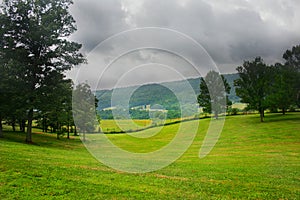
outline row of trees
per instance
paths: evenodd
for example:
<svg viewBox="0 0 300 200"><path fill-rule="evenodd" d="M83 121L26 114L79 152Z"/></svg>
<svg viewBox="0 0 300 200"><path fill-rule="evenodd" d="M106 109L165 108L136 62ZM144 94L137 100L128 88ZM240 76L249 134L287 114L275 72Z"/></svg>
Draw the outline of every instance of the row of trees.
<svg viewBox="0 0 300 200"><path fill-rule="evenodd" d="M264 119L264 113L267 108L273 111L281 110L283 114L292 106L300 107L300 45L299 45L292 48L292 50L287 50L283 55L285 62L283 63L277 63L273 65L267 65L260 56L251 61L245 61L242 66L237 67L237 70L239 77L234 83L237 96L241 97L241 102L248 105L247 109L257 110L260 114L260 118L263 123ZM222 75L214 71L210 71L206 76L207 77L201 79L200 88L201 91L198 100L199 105L203 107L205 112L214 113L215 117L218 118L218 114L224 112L232 103L227 99L231 88Z"/></svg>
<svg viewBox="0 0 300 200"><path fill-rule="evenodd" d="M300 47L299 45L292 48L292 50L288 50L282 55L285 60L285 63L277 63L273 65L267 65L260 56L251 61L245 61L242 66L236 67L240 78L235 81L236 92L239 97L241 97L242 102L247 103L249 108L259 111L261 121L264 121L264 112L266 109L275 110L280 109L283 114L292 106L300 107Z"/></svg>
<svg viewBox="0 0 300 200"><path fill-rule="evenodd" d="M72 4L72 0L47 0L43 1L29 0L4 0L1 6L0 19L0 35L1 39L0 46L0 129L0 136L2 136L2 122L4 119L14 125L19 122L21 131L25 131L25 124L27 124L26 142L32 143L32 123L35 117L40 119L39 122L45 131L49 125L56 131L63 126L69 127L72 123L71 102L73 85L71 81L65 78L64 72L79 64L85 62L83 55L79 51L82 45L66 39L76 30L75 21L68 11L69 6Z"/></svg>
<svg viewBox="0 0 300 200"><path fill-rule="evenodd" d="M45 132L49 126L55 131L74 125L73 116L74 112L80 123L80 129L87 131L93 131L94 121L93 116L84 116L81 111L72 109L72 81L65 78L64 72L86 61L83 55L79 51L82 45L67 39L70 35L76 31L75 21L68 11L73 0L45 0L41 1L31 0L3 0L0 11L0 62L0 138L2 135L2 120L8 121L14 128L18 123L21 130L25 132L25 126L27 126L26 142L32 143L32 122L36 118ZM257 58L253 61L245 61L243 65L237 68L240 77L235 83L237 95L241 97L243 103L247 103L250 108L258 110L261 114L262 122L265 108L274 109L280 108L284 113L290 105L299 105L300 99L299 69L300 63L300 46L296 46L291 50L286 51L283 57L286 63L270 66L266 65L261 58ZM216 119L230 104L228 97L230 88L224 77L213 71L208 73L206 77L201 80L201 93L198 98L199 105L204 107L206 112L214 112ZM75 102L78 108L87 105L83 110L91 110L90 104L95 100L88 86L84 84L77 87L79 95L81 93L88 98L79 98L79 102Z"/></svg>

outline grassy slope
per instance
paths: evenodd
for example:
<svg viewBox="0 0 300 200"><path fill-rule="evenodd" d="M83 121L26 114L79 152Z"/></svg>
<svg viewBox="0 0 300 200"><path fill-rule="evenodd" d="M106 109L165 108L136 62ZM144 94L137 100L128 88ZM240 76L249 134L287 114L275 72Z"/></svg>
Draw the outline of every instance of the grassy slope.
<svg viewBox="0 0 300 200"><path fill-rule="evenodd" d="M198 159L198 154L209 120L201 120L198 134L193 144L179 160L164 169L152 173L142 174L129 174L115 171L99 163L90 155L77 138L69 140L56 140L55 135L41 134L34 134L35 145L23 144L24 134L7 132L5 138L0 140L0 199L32 199L36 198L45 199L53 198L58 199L181 199L234 199L299 199L300 191L300 125L300 113L285 116L277 115L267 115L266 123L260 123L257 115L228 117L220 139L211 153L203 159ZM177 125L167 127L158 135L152 138L152 143L158 144L167 143L167 138L172 138L171 130L177 130ZM115 135L110 136L113 141L124 145L131 144L136 140L124 135ZM130 148L131 151L139 150L141 144ZM147 146L147 139L143 145Z"/></svg>

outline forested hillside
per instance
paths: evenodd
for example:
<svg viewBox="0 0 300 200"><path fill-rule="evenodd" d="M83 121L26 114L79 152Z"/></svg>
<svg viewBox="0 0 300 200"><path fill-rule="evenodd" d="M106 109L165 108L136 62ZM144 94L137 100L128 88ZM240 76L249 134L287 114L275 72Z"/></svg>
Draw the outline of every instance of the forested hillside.
<svg viewBox="0 0 300 200"><path fill-rule="evenodd" d="M118 88L114 90L104 90L96 91L96 95L99 100L98 105L98 110L100 111L100 115L102 119L113 119L113 114L110 108L112 107L117 110L118 114L117 118L123 118L127 114L122 112L123 108L128 108L128 103L124 99L126 95L133 91L134 91L130 98L129 103L129 108L134 108L140 106L144 106L148 105L153 106L158 104L164 109L168 110L167 118L177 118L181 117L180 108L180 104L186 108L192 110L195 105L198 105L197 100L194 98L199 95L200 91L200 78L187 79L194 92L186 91L186 81L184 80L180 81L168 82L160 84L151 84L143 85L137 88L133 87ZM238 78L238 74L226 74L224 76L231 87L231 91L229 96L229 100L233 102L239 102L239 97L236 96L234 86L234 80ZM130 112L131 118L138 119L148 119L149 115L148 111L139 109L132 109L128 112ZM183 96L183 102L179 103L176 94L179 98ZM113 95L115 94L113 104L111 100Z"/></svg>
<svg viewBox="0 0 300 200"><path fill-rule="evenodd" d="M163 85L157 84L152 84L144 85L140 87L135 91L131 97L130 102L130 107L145 105L152 105L159 104L164 106L168 110L174 107L177 103L176 97L173 93L169 88L174 89L176 93L185 97L185 103L190 104L197 103L193 101L193 95L183 89L185 81L173 81L175 82L163 83ZM113 90L104 90L96 91L96 95L99 100L98 110L101 110L113 106L122 107L128 105L122 105L122 100L123 96L131 91L133 87L128 87L126 88L119 88L115 89L116 91L116 100L115 105L111 105L111 98ZM240 99L236 96L233 84L234 80L238 78L238 74L225 74L224 76L231 87L231 91L229 97L230 100L237 103ZM199 85L200 83L200 78L193 79L189 79L188 81L193 89L196 95L200 94L200 89Z"/></svg>

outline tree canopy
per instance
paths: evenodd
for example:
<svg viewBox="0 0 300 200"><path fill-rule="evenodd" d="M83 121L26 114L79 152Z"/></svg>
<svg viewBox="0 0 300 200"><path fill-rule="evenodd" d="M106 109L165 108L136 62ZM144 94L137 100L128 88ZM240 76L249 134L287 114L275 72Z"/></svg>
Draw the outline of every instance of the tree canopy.
<svg viewBox="0 0 300 200"><path fill-rule="evenodd" d="M79 51L82 45L67 39L76 29L75 22L68 9L72 2L71 0L46 0L42 1L30 0L22 0L18 1L10 0L4 0L1 9L0 20L1 18L1 28L0 33L2 37L1 44L1 63L2 67L7 67L10 74L2 80L7 80L12 77L16 83L5 88L4 91L16 91L22 98L22 106L25 110L28 123L26 141L32 143L31 132L32 122L34 115L34 110L43 109L45 102L41 100L46 98L50 93L55 92L55 87L61 82L60 80L65 79L64 72L81 63L86 62L83 56Z"/></svg>
<svg viewBox="0 0 300 200"><path fill-rule="evenodd" d="M283 57L285 60L284 66L290 71L291 75L291 77L289 77L293 80L293 84L291 85L294 89L296 101L297 106L300 107L300 45L293 46L291 50L287 50L283 55Z"/></svg>
<svg viewBox="0 0 300 200"><path fill-rule="evenodd" d="M97 125L99 126L99 118L97 118L97 114L96 109L98 102L98 100L92 92L89 85L85 83L80 83L82 84L77 85L75 89L73 91L72 106L72 110L76 126L80 129L80 133L83 133L83 138L85 141L85 133L91 133L95 132Z"/></svg>
<svg viewBox="0 0 300 200"><path fill-rule="evenodd" d="M254 109L259 111L262 122L264 119L264 110L268 107L266 99L269 86L269 82L270 74L267 66L261 57L257 57L252 61L245 61L242 66L236 67L240 78L235 81L236 91L237 95L240 97L243 103L247 103L249 108Z"/></svg>
<svg viewBox="0 0 300 200"><path fill-rule="evenodd" d="M262 58L258 57L251 61L245 61L243 65L236 68L238 69L239 79L235 80L236 93L241 98L242 102L248 104L248 108L256 110L260 112L261 121L264 121L264 112L266 109L275 110L280 109L283 114L292 106L296 105L300 107L300 47L299 45L292 48L292 50L288 50L282 55L286 62L283 64L279 63L269 66L265 64Z"/></svg>
<svg viewBox="0 0 300 200"><path fill-rule="evenodd" d="M200 93L198 97L198 104L202 107L203 107L204 112L213 113L214 113L216 119L220 113L225 112L228 105L232 105L228 98L231 88L227 82L223 75L221 75L217 72L213 71L209 71L205 78L201 78L200 87Z"/></svg>
<svg viewBox="0 0 300 200"><path fill-rule="evenodd" d="M270 74L271 78L270 80L267 101L269 108L276 111L278 108L281 109L282 113L285 114L289 107L296 102L296 96L297 94L295 90L295 81L296 75L293 70L291 70L286 66L279 63L274 64L276 65L270 67Z"/></svg>

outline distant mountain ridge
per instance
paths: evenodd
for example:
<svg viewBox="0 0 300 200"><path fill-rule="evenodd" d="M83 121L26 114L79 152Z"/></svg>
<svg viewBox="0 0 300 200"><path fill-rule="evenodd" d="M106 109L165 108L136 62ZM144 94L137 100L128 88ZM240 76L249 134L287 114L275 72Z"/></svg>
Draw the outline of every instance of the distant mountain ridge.
<svg viewBox="0 0 300 200"><path fill-rule="evenodd" d="M129 105L130 108L138 106L147 105L152 105L159 104L164 106L168 110L172 110L173 108L178 106L178 101L176 97L173 92L175 91L179 96L183 96L185 100L183 104L195 104L195 98L193 98L195 95L188 92L184 89L187 80L190 85L194 91L197 96L200 92L200 78L190 78L192 79L178 81L168 82L163 83L159 84L148 84L139 86L137 89L136 86L127 87L114 89L115 90L99 90L95 92L96 96L99 100L98 110L102 110L106 108L112 107L121 107L128 106L128 103L124 104L124 96L132 91L133 89L136 89L134 92L130 98ZM227 81L231 87L231 91L229 97L232 102L239 102L240 99L236 95L234 87L234 80L238 78L238 74L224 74L224 77ZM111 100L113 91L115 91L114 105L111 104ZM172 88L172 91L167 88Z"/></svg>

